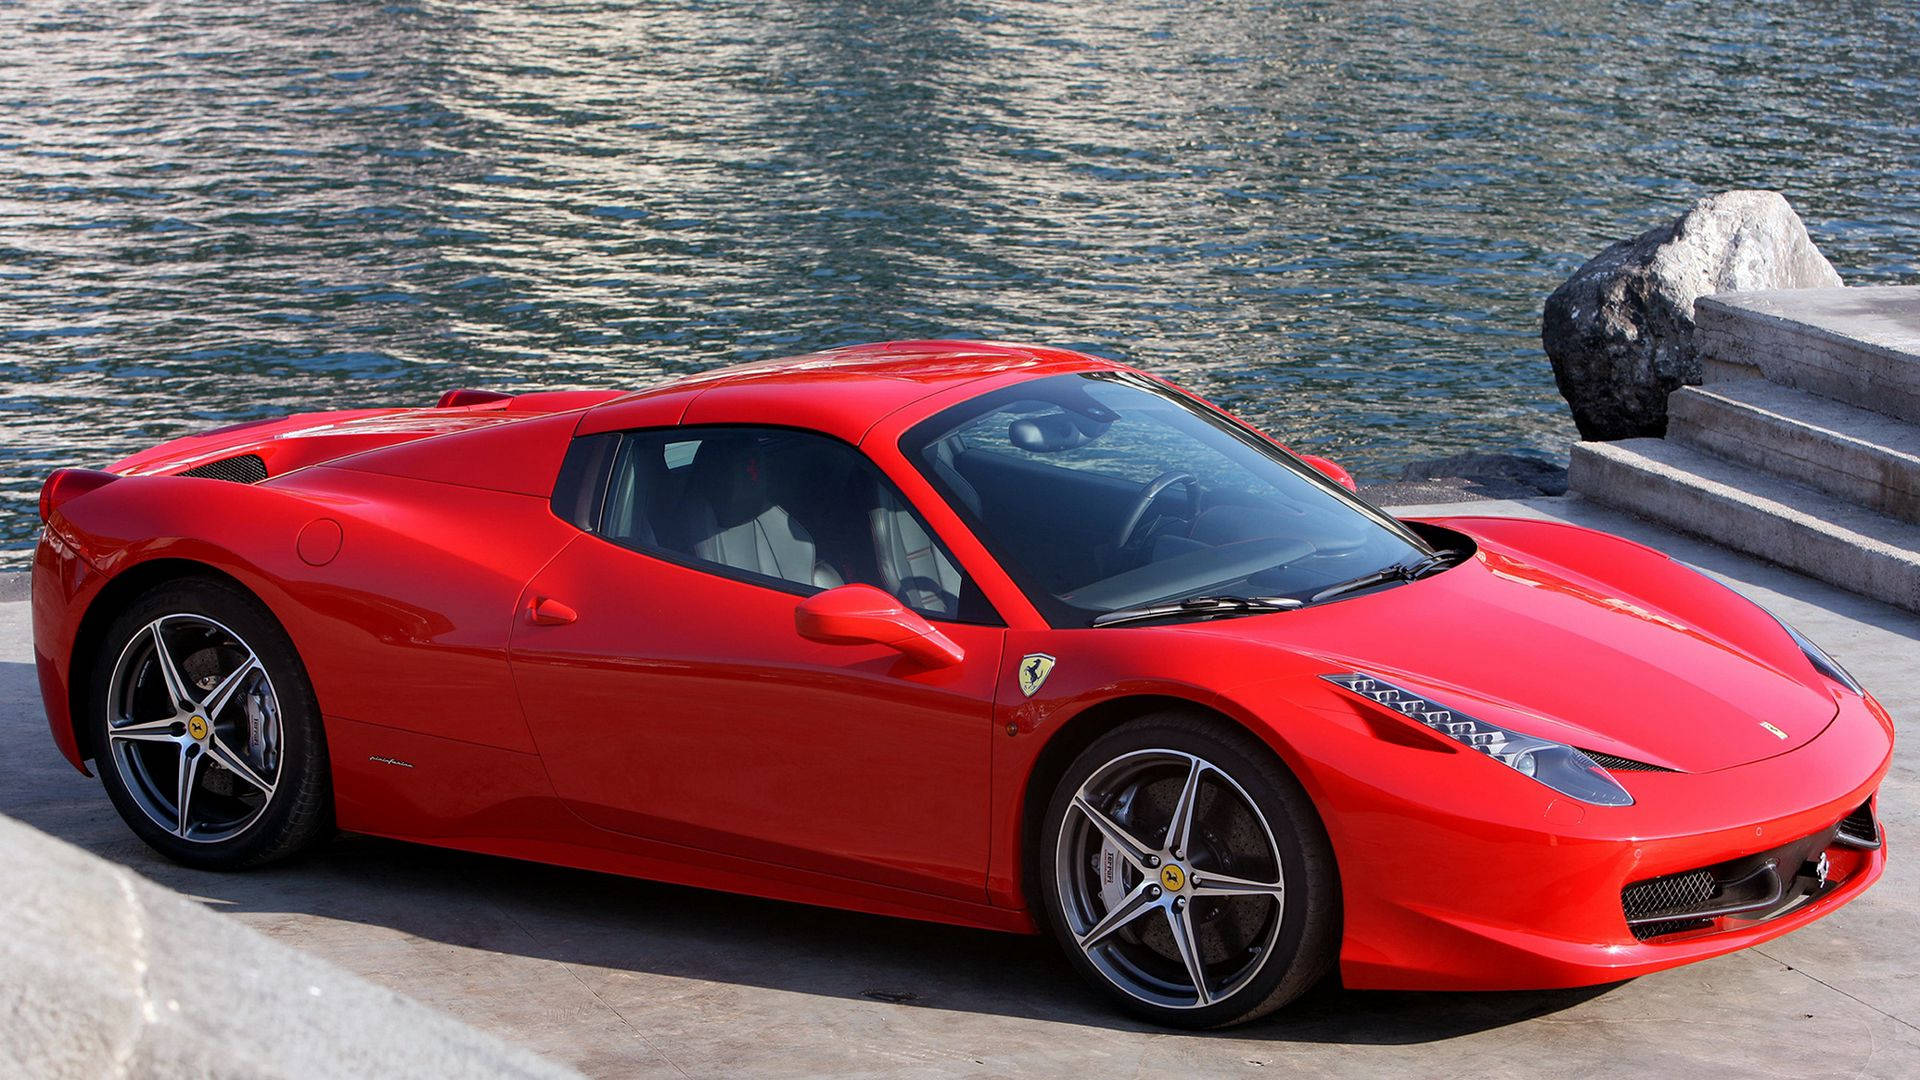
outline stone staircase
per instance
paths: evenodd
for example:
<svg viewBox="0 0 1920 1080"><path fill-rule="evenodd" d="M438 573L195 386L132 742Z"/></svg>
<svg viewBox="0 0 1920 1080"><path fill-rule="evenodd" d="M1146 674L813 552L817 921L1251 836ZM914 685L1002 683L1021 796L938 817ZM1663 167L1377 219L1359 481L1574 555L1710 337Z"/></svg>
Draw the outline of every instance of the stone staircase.
<svg viewBox="0 0 1920 1080"><path fill-rule="evenodd" d="M1705 386L1684 387L1670 396L1668 437L1575 445L1569 486L1582 494L1912 611L1920 611L1920 286L1730 293L1697 301L1695 340L1705 371Z"/></svg>

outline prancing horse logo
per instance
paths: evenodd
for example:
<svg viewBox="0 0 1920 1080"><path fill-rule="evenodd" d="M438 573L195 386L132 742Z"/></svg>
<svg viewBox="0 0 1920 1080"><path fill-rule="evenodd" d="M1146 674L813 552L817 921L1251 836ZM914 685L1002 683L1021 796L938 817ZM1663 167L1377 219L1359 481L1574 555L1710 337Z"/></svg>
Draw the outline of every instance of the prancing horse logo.
<svg viewBox="0 0 1920 1080"><path fill-rule="evenodd" d="M1035 653L1022 658L1018 671L1018 685L1024 696L1030 697L1039 690L1055 666L1056 658L1050 655Z"/></svg>

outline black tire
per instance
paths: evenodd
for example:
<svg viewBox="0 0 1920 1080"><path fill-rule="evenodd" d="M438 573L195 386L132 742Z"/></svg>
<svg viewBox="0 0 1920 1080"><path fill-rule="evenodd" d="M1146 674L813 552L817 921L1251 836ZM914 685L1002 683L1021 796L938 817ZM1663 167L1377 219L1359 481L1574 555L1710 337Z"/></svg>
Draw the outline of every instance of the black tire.
<svg viewBox="0 0 1920 1080"><path fill-rule="evenodd" d="M1078 971L1125 1010L1160 1025L1195 1029L1219 1028L1255 1020L1298 998L1332 969L1337 952L1340 897L1336 866L1321 820L1300 784L1273 752L1249 732L1210 714L1175 712L1154 713L1126 723L1098 738L1075 758L1058 782L1046 809L1029 869L1048 928ZM1075 803L1076 795L1095 777L1133 778L1127 793L1098 808L1150 852L1158 870L1114 869L1118 847ZM1194 969L1180 965L1178 911L1186 913L1191 953L1202 958L1200 972L1217 997L1194 993L1190 1005L1159 1001L1160 973L1175 972L1169 986ZM1172 816L1181 798L1165 798L1182 766L1175 755L1196 759L1192 845L1175 860ZM1088 932L1138 894L1152 893L1152 904L1090 951L1080 948L1074 926ZM1244 866L1250 880L1284 885L1278 896L1200 895L1194 882L1214 870L1217 890ZM1158 887L1171 864L1192 888L1170 893ZM1209 964L1226 969L1216 987ZM1246 814L1249 805L1264 821L1265 829ZM1258 850L1267 835L1273 841L1265 855ZM1089 790L1092 799L1106 799L1110 792ZM1162 820L1154 807L1168 807Z"/></svg>
<svg viewBox="0 0 1920 1080"><path fill-rule="evenodd" d="M165 582L136 598L109 626L90 665L86 723L100 779L119 813L135 834L161 854L181 864L208 870L236 870L288 859L332 832L331 787L324 731L312 687L290 639L264 605L237 585L213 577L192 577ZM174 668L192 679L195 670L207 671L206 680L220 680L219 658L242 655L220 631L226 631L258 660L260 674L236 680L236 699L247 685L256 688L248 702L230 699L212 720L210 736L192 747L180 738L190 725L178 722L166 726L177 742L142 743L108 733L166 724L167 710L175 708L153 649L151 629L156 623L177 628L167 650L182 652ZM165 764L174 755L174 784L189 757L198 758L187 804L213 804L232 820L196 840L194 827L181 832L159 823L167 804ZM256 707L278 717L270 775L249 757L239 736L262 727ZM220 752L236 757L272 785L265 794L242 781L240 773L222 764ZM209 687L188 683L189 694L204 696ZM180 709L199 722L204 708Z"/></svg>

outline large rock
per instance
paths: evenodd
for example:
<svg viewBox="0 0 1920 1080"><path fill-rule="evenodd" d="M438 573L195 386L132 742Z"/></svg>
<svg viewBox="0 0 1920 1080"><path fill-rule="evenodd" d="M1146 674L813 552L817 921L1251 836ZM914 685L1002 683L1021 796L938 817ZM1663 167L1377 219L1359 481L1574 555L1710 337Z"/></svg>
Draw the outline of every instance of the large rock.
<svg viewBox="0 0 1920 1080"><path fill-rule="evenodd" d="M1733 191L1705 198L1676 220L1609 247L1579 269L1546 300L1541 339L1583 439L1602 440L1665 435L1667 395L1682 385L1701 383L1700 364L1692 343L1694 300L1717 292L1839 286L1841 279L1810 238L1803 222L1780 193L1767 191Z"/></svg>

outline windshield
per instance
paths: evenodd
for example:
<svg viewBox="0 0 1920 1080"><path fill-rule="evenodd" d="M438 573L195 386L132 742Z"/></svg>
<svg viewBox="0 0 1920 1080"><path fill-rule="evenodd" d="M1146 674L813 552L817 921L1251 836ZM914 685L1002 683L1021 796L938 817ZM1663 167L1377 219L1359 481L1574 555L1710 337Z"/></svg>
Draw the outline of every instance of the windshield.
<svg viewBox="0 0 1920 1080"><path fill-rule="evenodd" d="M1054 376L1018 384L953 406L911 429L902 448L1054 626L1089 626L1102 614L1197 597L1289 598L1305 602L1327 589L1430 554L1431 549L1407 529L1252 433L1151 381L1129 373L1101 372Z"/></svg>

